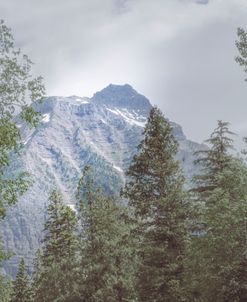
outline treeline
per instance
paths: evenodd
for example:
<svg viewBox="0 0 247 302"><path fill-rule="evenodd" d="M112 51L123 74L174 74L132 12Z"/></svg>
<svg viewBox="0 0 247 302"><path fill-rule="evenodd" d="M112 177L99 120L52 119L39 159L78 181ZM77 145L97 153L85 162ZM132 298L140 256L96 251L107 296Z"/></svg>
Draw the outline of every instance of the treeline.
<svg viewBox="0 0 247 302"><path fill-rule="evenodd" d="M86 166L77 189L77 212L66 206L60 193L54 190L51 194L49 206L47 210L48 218L44 227L44 241L35 258L32 277L28 276L25 262L21 259L19 270L15 281L11 282L0 273L0 302L13 302L107 301L206 302L247 302L247 169L245 161L233 155L232 136L227 123L219 122L208 141L209 148L196 154L201 173L193 178L190 190L186 188L178 162L174 159L177 151L178 145L173 136L171 127L158 109L153 108L144 132L144 137L138 148L138 152L126 174L127 182L118 200L106 195L102 189L97 187L93 171ZM4 22L0 20L0 219L4 218L7 209L16 203L20 196L24 194L30 185L30 180L25 172L10 176L7 169L11 164L11 155L21 149L21 133L16 122L21 121L31 127L37 125L41 115L34 111L32 105L34 101L41 100L45 93L41 77L35 78L31 75L32 62L16 48L11 32ZM247 72L247 32L239 28L237 46L240 55L236 60ZM0 264L8 257L0 243ZM15 118L19 112L19 120Z"/></svg>
<svg viewBox="0 0 247 302"><path fill-rule="evenodd" d="M200 174L195 176L190 189L186 189L185 181L178 163L175 159L178 147L169 123L163 116L159 109L153 107L145 128L143 137L133 161L126 174L127 182L121 193L121 199L117 200L103 192L94 181L93 171L89 167L85 167L83 175L78 184L76 196L77 202L76 211L65 205L60 193L54 190L51 194L49 206L47 210L48 218L45 224L43 245L37 254L31 279L27 275L24 259L20 263L19 271L14 282L10 302L83 301L87 302L106 301L159 301L174 302L191 301L213 302L245 302L247 297L247 167L244 161L233 155L232 134L228 128L228 124L220 121L207 142L210 147L196 153L196 162L200 167Z"/></svg>

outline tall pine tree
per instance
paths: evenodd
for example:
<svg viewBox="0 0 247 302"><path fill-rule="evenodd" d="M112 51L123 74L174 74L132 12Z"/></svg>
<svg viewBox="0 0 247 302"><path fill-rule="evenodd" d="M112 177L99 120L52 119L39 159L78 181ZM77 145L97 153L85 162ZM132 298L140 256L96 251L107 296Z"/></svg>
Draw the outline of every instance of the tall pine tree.
<svg viewBox="0 0 247 302"><path fill-rule="evenodd" d="M129 206L133 209L135 224L136 222L135 236L139 241L137 248L140 264L137 272L139 301L165 301L169 302L182 301L183 292L182 287L183 262L187 237L186 222L188 213L188 209L183 188L184 180L179 167L178 163L174 158L177 152L178 145L173 135L171 126L158 108L152 108L149 118L144 131L144 137L138 147L138 154L134 156L133 162L127 173L128 179L127 183L123 192L125 197L129 199Z"/></svg>
<svg viewBox="0 0 247 302"><path fill-rule="evenodd" d="M246 264L245 255L247 246L246 241L247 193L247 169L243 162L231 155L230 151L233 147L232 140L229 136L233 133L228 129L228 124L223 122L219 121L218 126L214 131L208 141L211 147L205 151L199 152L197 163L201 164L201 174L195 177L194 200L199 210L196 222L199 226L198 231L192 235L191 254L191 262L188 268L188 279L191 290L191 295L189 301L201 301L205 302L214 301L218 302L233 301L244 301L240 299L245 287L245 277L239 277L246 275Z"/></svg>
<svg viewBox="0 0 247 302"><path fill-rule="evenodd" d="M77 234L78 223L75 212L67 206L63 204L61 194L56 191L53 191L50 197L50 204L47 210L48 218L45 224L45 236L41 253L40 252L36 261L35 272L33 277L34 283L33 281L34 302L42 301L50 302L57 301L77 301L77 272L76 270L78 265L77 260L78 241Z"/></svg>
<svg viewBox="0 0 247 302"><path fill-rule="evenodd" d="M229 123L220 121L218 121L218 125L211 135L209 139L204 142L209 144L210 148L205 150L201 150L194 153L197 157L195 164L200 166L202 172L194 177L195 188L191 190L199 193L201 197L206 198L207 194L217 187L217 175L222 172L230 166L232 158L230 151L233 150L233 139L230 137L235 134L229 130Z"/></svg>
<svg viewBox="0 0 247 302"><path fill-rule="evenodd" d="M41 262L42 254L42 250L40 249L38 249L35 255L35 257L33 263L33 267L31 283L32 294L32 302L33 302L35 297L39 297L43 294L41 293L43 289L42 286L42 280L43 268Z"/></svg>
<svg viewBox="0 0 247 302"><path fill-rule="evenodd" d="M13 283L13 291L10 302L31 302L32 300L32 294L30 286L30 282L29 278L27 274L27 271L24 259L21 259L19 266L19 269L15 280Z"/></svg>
<svg viewBox="0 0 247 302"><path fill-rule="evenodd" d="M127 216L125 208L117 203L114 199L105 195L95 184L93 180L93 174L89 167L85 167L83 176L78 185L77 198L80 210L79 209L82 226L81 247L81 301L89 302L104 301L112 302L119 301L135 301L134 280L134 270L135 260L129 239L129 227L124 220Z"/></svg>
<svg viewBox="0 0 247 302"><path fill-rule="evenodd" d="M247 73L247 31L242 28L238 28L237 33L238 39L235 44L239 52L239 54L235 59L238 64L243 67L245 73L246 71Z"/></svg>

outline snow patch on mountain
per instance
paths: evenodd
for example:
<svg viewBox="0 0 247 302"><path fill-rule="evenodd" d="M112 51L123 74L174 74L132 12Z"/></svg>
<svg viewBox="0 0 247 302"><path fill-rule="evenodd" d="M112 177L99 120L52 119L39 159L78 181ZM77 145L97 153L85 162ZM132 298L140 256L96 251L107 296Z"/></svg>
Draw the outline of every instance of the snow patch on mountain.
<svg viewBox="0 0 247 302"><path fill-rule="evenodd" d="M103 124L107 125L108 124L105 120L101 118L100 120Z"/></svg>
<svg viewBox="0 0 247 302"><path fill-rule="evenodd" d="M24 146L28 144L32 137L32 134L29 135L24 139L23 144Z"/></svg>
<svg viewBox="0 0 247 302"><path fill-rule="evenodd" d="M144 128L146 123L146 119L145 121L138 121L136 117L130 112L126 109L121 109L123 110L107 108L105 109L112 113L114 113L113 114L121 116L125 121L131 125L133 125Z"/></svg>
<svg viewBox="0 0 247 302"><path fill-rule="evenodd" d="M49 122L51 118L50 114L44 114L42 120L43 123L48 123Z"/></svg>
<svg viewBox="0 0 247 302"><path fill-rule="evenodd" d="M124 173L123 169L115 165L113 165L113 168L119 172L122 173Z"/></svg>
<svg viewBox="0 0 247 302"><path fill-rule="evenodd" d="M76 98L75 100L76 102L80 102L80 104L87 104L90 102L82 98Z"/></svg>

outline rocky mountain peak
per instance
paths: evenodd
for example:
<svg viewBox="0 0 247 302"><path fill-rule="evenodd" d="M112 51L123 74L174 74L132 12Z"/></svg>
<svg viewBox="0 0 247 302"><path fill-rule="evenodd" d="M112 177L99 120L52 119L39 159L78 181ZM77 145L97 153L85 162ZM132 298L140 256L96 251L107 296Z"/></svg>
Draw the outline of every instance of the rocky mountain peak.
<svg viewBox="0 0 247 302"><path fill-rule="evenodd" d="M140 110L147 115L150 110L152 106L149 100L144 96L140 94L135 90L128 84L122 85L115 85L111 84L99 92L94 94L92 100L94 103L101 104L106 106L113 107L125 108L135 110Z"/></svg>
<svg viewBox="0 0 247 302"><path fill-rule="evenodd" d="M74 197L77 184L85 165L90 165L95 173L95 182L109 194L118 196L120 189L124 184L125 178L125 172L128 168L135 153L138 145L143 136L143 132L150 110L152 106L147 98L137 92L129 85L111 85L96 94L91 98L83 98L76 96L64 97L58 96L49 97L40 104L36 104L37 109L42 115L41 121L37 128L31 129L20 123L20 128L23 140L23 149L17 158L13 158L12 172L22 170L30 172L33 184L26 195L21 198L18 204L9 211L5 220L0 223L6 251L13 252L17 254L4 264L5 271L8 275L15 276L18 268L19 258L23 256L30 267L32 263L35 252L40 246L48 201L49 193L55 187L62 192L66 204L73 208L76 202ZM179 151L176 157L180 162L187 179L191 179L195 169L193 165L194 158L194 152L203 147L186 139L180 126L171 122L174 135L179 143Z"/></svg>

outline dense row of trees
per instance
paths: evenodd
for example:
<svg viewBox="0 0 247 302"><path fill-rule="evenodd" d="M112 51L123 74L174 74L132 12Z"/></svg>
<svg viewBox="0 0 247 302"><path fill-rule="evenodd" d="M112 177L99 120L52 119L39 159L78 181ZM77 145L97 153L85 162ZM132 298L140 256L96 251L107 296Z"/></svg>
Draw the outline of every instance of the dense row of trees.
<svg viewBox="0 0 247 302"><path fill-rule="evenodd" d="M4 276L0 278L0 290L2 301L19 302L38 302L83 301L87 302L118 301L215 302L245 302L247 294L247 166L244 160L233 155L232 134L228 128L228 124L220 121L207 142L209 147L196 153L196 162L200 167L200 174L195 176L189 189L186 188L179 164L175 159L178 145L172 133L172 128L158 108L152 108L143 137L133 161L126 174L127 182L121 193L121 199L108 196L94 181L94 174L90 167L86 167L76 189L77 208L76 212L63 203L63 197L55 189L50 196L50 203L47 209L47 220L44 227L44 236L43 243L35 258L32 276L28 276L25 261L21 260L17 276L10 289ZM5 178L4 169L8 164L10 151L18 149L20 136L13 119L17 99L10 98L11 92L3 80L13 82L13 89L20 88L20 103L23 111L22 117L32 125L38 118L26 103L21 103L25 99L22 91L32 90L31 99L41 95L42 87L40 80L31 80L27 83L30 62L24 57L25 67L17 63L18 52L10 52L14 44L9 31L2 22L0 28L1 66L7 66L0 76L1 102L5 100L6 106L0 106L0 150L0 209L3 217L6 205L14 203L19 195L26 191L27 185L23 175L13 181ZM246 50L243 43L246 39L246 33L240 30L238 47L243 61L237 60L243 65L245 64ZM22 75L28 86L19 87L15 78L8 74L10 62L17 74L12 74L18 78ZM4 254L1 249L0 257L4 258Z"/></svg>
<svg viewBox="0 0 247 302"><path fill-rule="evenodd" d="M106 195L94 182L93 172L89 166L85 168L77 189L77 212L73 211L62 202L62 196L56 191L52 192L48 209L48 217L44 230L44 241L35 261L34 270L31 281L23 271L24 263L20 262L20 269L13 287L11 302L24 301L161 301L175 302L180 301L195 301L212 302L234 301L242 302L247 300L247 257L246 253L247 241L247 167L245 162L232 154L232 134L228 129L228 124L220 121L208 141L210 147L198 152L196 163L200 165L202 171L193 180L192 190L185 190L184 180L178 162L174 159L177 152L178 145L172 133L172 128L159 109L153 107L144 132L144 136L127 174L127 182L120 201Z"/></svg>

